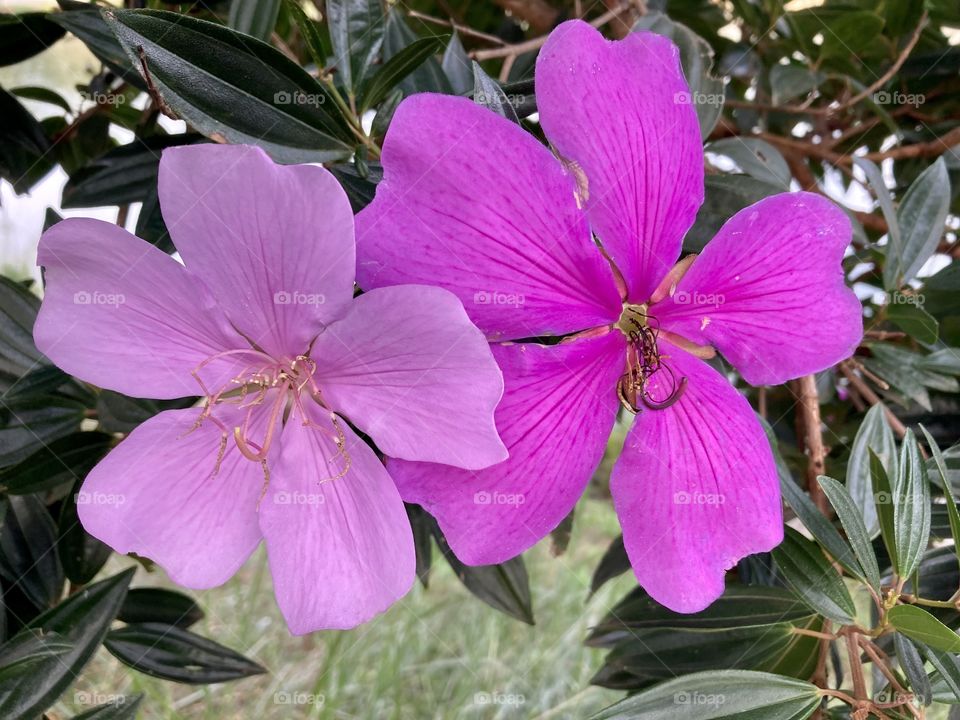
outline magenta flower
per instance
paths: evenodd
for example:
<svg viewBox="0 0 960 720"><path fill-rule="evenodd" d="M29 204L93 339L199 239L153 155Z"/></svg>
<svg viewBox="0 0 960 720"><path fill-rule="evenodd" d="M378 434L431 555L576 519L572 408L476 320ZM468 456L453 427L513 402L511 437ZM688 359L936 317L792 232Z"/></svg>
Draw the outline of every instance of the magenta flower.
<svg viewBox="0 0 960 720"><path fill-rule="evenodd" d="M391 456L479 469L507 457L493 424L493 411L502 393L502 379L481 332L470 323L458 298L441 288L410 285L375 290L354 299L355 248L352 211L341 188L324 168L276 165L254 147L202 145L165 150L160 164L159 195L169 232L187 267L115 225L88 219L63 220L42 237L37 260L45 269L46 293L34 332L38 347L61 368L95 385L139 397L166 399L203 394L203 407L165 411L139 426L88 475L77 501L83 527L119 552L132 552L155 560L177 583L194 588L210 588L228 580L264 538L280 607L293 633L355 626L383 610L408 591L416 574L412 533L398 490L379 459L343 418L368 434Z"/></svg>
<svg viewBox="0 0 960 720"><path fill-rule="evenodd" d="M705 361L717 348L750 384L774 384L828 367L851 353L862 336L861 306L845 283L840 261L852 233L845 215L827 200L804 192L767 198L730 219L695 262L674 265L703 198L703 155L697 120L672 42L652 33L636 33L612 43L582 21L559 25L540 52L535 73L540 124L562 161L518 126L465 99L425 94L408 98L397 110L383 149L384 176L373 203L358 216L358 281L365 289L425 281L456 292L490 341L505 378L505 393L495 418L510 459L479 472L393 459L388 464L405 500L422 504L436 517L456 554L467 564L497 563L516 555L546 535L570 512L599 463L620 406L638 412L610 481L629 556L639 582L656 600L681 613L701 610L722 593L725 571L747 554L769 550L782 540L781 502L771 448L747 400ZM567 336L557 345L503 342L546 335Z"/></svg>

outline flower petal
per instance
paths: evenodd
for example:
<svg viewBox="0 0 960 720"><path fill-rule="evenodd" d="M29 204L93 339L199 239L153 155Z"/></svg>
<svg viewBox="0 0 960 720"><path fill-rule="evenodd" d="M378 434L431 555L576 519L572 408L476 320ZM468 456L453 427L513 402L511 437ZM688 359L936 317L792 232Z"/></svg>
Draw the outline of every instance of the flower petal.
<svg viewBox="0 0 960 720"><path fill-rule="evenodd" d="M556 27L538 55L536 70L536 94L541 126L562 157L578 163L587 180L587 209L593 229L626 280L631 301L643 303L678 258L684 233L691 227L704 196L702 143L697 118L680 65L678 49L667 38L648 32L631 33L621 41L610 42L587 23L573 19Z"/></svg>
<svg viewBox="0 0 960 720"><path fill-rule="evenodd" d="M316 375L326 401L374 439L385 454L410 460L421 460L474 469L485 467L504 460L508 456L494 424L494 410L503 392L502 375L481 332L470 322L459 300L452 293L437 287L409 285L375 289L356 298L347 316L331 325L318 337L311 352L318 365Z"/></svg>
<svg viewBox="0 0 960 720"><path fill-rule="evenodd" d="M237 571L261 540L256 505L265 480L261 466L243 457L232 442L227 446L215 476L222 435L220 429L208 420L194 429L200 408L164 411L137 427L89 473L77 498L79 517L84 529L120 553L134 553L157 562L177 584L196 589L210 588L224 583ZM222 419L230 425L236 409L217 409Z"/></svg>
<svg viewBox="0 0 960 720"><path fill-rule="evenodd" d="M353 295L355 255L352 212L343 190L329 172L318 166L278 166L258 147L205 144L165 149L160 162L159 193L163 216L172 238L187 267L207 284L239 330L270 354L281 356L301 354L323 326L342 315Z"/></svg>
<svg viewBox="0 0 960 720"><path fill-rule="evenodd" d="M548 150L518 126L465 98L420 93L403 101L393 118L383 149L384 177L371 204L357 216L358 282L364 289L406 283L436 284L457 294L472 319L490 338L511 339L572 332L616 320L621 306L608 264L594 246L586 219L576 206L574 182Z"/></svg>
<svg viewBox="0 0 960 720"><path fill-rule="evenodd" d="M677 403L663 410L645 410L638 414L611 476L611 491L623 531L626 550L639 582L653 598L673 611L691 613L704 609L723 593L725 572L745 556L770 550L782 541L782 514L778 478L769 443L749 403L723 377L702 361L662 341L659 349L677 378L687 377L687 387ZM650 394L659 401L670 394L670 383L662 371L649 379Z"/></svg>
<svg viewBox="0 0 960 720"><path fill-rule="evenodd" d="M573 508L601 459L619 406L614 385L623 371L625 344L620 332L611 332L602 336L549 346L527 343L492 346L504 374L505 392L496 414L497 425L511 454L505 462L474 473L441 465L390 460L387 465L406 501L420 504L436 517L453 551L465 563L475 565L500 563L528 549L556 527Z"/></svg>
<svg viewBox="0 0 960 720"><path fill-rule="evenodd" d="M80 218L61 221L41 236L37 263L44 267L45 295L34 329L35 344L48 358L65 371L95 385L137 397L169 399L201 394L201 387L191 373L208 358L232 348L250 347L231 327L206 290L180 264L155 247L110 223ZM212 362L200 373L210 388L220 386L240 371L244 358L233 354Z"/></svg>
<svg viewBox="0 0 960 720"><path fill-rule="evenodd" d="M408 591L415 577L415 558L411 527L396 487L374 452L341 420L349 466L345 475L332 480L344 467L344 457L338 457L332 421L313 402L303 405L315 425L307 426L292 418L282 431L280 459L273 469L268 493L260 508L260 522L266 544L278 603L292 634L302 634L322 629L356 627L384 610Z"/></svg>
<svg viewBox="0 0 960 720"><path fill-rule="evenodd" d="M662 327L698 343L715 345L750 384L775 384L824 369L851 355L863 337L862 308L853 291L846 286L841 261L852 234L848 218L832 202L818 195L804 192L774 195L738 212L725 224L679 282L673 295L651 309Z"/></svg>

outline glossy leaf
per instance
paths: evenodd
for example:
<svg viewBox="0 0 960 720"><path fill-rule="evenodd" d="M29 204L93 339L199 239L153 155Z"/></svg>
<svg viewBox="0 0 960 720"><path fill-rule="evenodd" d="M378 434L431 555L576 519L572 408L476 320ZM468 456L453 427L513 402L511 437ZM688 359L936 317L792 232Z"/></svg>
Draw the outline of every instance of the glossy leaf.
<svg viewBox="0 0 960 720"><path fill-rule="evenodd" d="M915 645L902 633L894 633L894 641L897 657L901 667L908 679L912 690L925 706L929 705L933 699L933 693L930 681L925 668L924 663Z"/></svg>
<svg viewBox="0 0 960 720"><path fill-rule="evenodd" d="M465 95L473 88L474 82L473 62L467 54L457 32L453 32L442 57L441 66L449 81L454 94Z"/></svg>
<svg viewBox="0 0 960 720"><path fill-rule="evenodd" d="M56 552L57 538L56 524L42 501L36 496L8 497L0 528L0 575L3 579L5 592L15 587L25 594L39 612L55 605L63 590L64 574Z"/></svg>
<svg viewBox="0 0 960 720"><path fill-rule="evenodd" d="M230 0L230 5L228 19L228 25L239 32L252 36L261 40L268 40L276 24L280 6L280 0Z"/></svg>
<svg viewBox="0 0 960 720"><path fill-rule="evenodd" d="M810 533L831 556L853 575L864 575L851 546L817 507L808 494L791 479L781 477L781 488L784 499L793 510Z"/></svg>
<svg viewBox="0 0 960 720"><path fill-rule="evenodd" d="M902 255L898 258L888 258L887 262L894 262L896 266L896 286L902 286L912 279L935 250L944 231L946 218L949 209L951 196L950 181L943 158L939 158L921 173L906 192L898 210L899 224L902 230Z"/></svg>
<svg viewBox="0 0 960 720"><path fill-rule="evenodd" d="M900 632L912 639L921 642L930 647L944 652L955 653L960 653L960 636L924 609L915 605L897 605L889 610L886 616L889 623Z"/></svg>
<svg viewBox="0 0 960 720"><path fill-rule="evenodd" d="M872 449L868 448L872 486L876 503L877 518L882 538L892 563L896 568L898 555L895 540L894 524L893 495L890 480L882 462Z"/></svg>
<svg viewBox="0 0 960 720"><path fill-rule="evenodd" d="M765 141L755 138L738 138L720 139L710 143L705 150L709 152L724 156L734 161L742 172L761 181L780 186L784 190L789 190L792 175L786 161L777 149Z"/></svg>
<svg viewBox="0 0 960 720"><path fill-rule="evenodd" d="M778 566L789 583L802 599L813 609L828 618L842 624L852 624L856 611L853 601L840 575L823 554L818 546L791 528L786 527L784 542L773 551L773 556Z"/></svg>
<svg viewBox="0 0 960 720"><path fill-rule="evenodd" d="M880 579L878 563L859 509L844 486L832 478L821 476L817 480L834 509L843 527L844 531L862 570L862 575L876 592L880 593Z"/></svg>
<svg viewBox="0 0 960 720"><path fill-rule="evenodd" d="M124 622L133 624L142 623L158 623L186 628L203 618L204 613L192 598L180 592L164 588L144 587L146 588L134 588L129 591L118 614L118 619Z"/></svg>
<svg viewBox="0 0 960 720"><path fill-rule="evenodd" d="M443 46L443 38L438 36L418 39L391 57L364 85L360 93L361 100L360 109L361 114L367 110L379 104L391 89L398 85L401 81L438 52Z"/></svg>
<svg viewBox="0 0 960 720"><path fill-rule="evenodd" d="M379 53L382 45L385 28L385 21L381 0L326 0L327 22L334 53L333 59L338 78L351 94L356 94ZM367 107L373 107L377 102L372 102Z"/></svg>
<svg viewBox="0 0 960 720"><path fill-rule="evenodd" d="M910 577L918 566L929 541L931 511L930 506L930 490L925 468L916 439L912 431L908 430L901 447L899 469L893 489L894 538L897 551L897 562L895 566L900 577Z"/></svg>
<svg viewBox="0 0 960 720"><path fill-rule="evenodd" d="M122 697L106 704L101 705L74 717L72 720L135 720L143 698L142 694L131 697Z"/></svg>
<svg viewBox="0 0 960 720"><path fill-rule="evenodd" d="M500 85L486 74L477 62L473 62L472 66L473 78L473 101L512 121L519 124L520 121L515 110Z"/></svg>
<svg viewBox="0 0 960 720"><path fill-rule="evenodd" d="M433 57L429 57L400 82L400 87L406 96L419 92L437 92L450 94L451 90L450 84L438 60ZM418 37L406 22L399 7L392 7L388 12L382 49L384 61L388 61L401 51L417 41Z"/></svg>

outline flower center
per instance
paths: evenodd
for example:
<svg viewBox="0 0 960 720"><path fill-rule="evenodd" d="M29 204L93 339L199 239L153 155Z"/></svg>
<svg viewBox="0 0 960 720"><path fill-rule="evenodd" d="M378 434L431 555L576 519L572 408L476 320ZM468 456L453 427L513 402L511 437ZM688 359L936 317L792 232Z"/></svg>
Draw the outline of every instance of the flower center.
<svg viewBox="0 0 960 720"><path fill-rule="evenodd" d="M672 369L664 363L658 347L659 325L646 304L634 305L625 305L616 327L627 337L626 371L620 378L617 385L618 398L625 409L634 413L639 412L644 407L655 410L667 408L679 400L686 388L687 378L677 379ZM659 400L652 397L649 390L649 378L660 371L668 391L665 398Z"/></svg>
<svg viewBox="0 0 960 720"><path fill-rule="evenodd" d="M330 464L342 457L342 467L332 475L319 481L326 482L344 477L351 466L351 459L346 449L345 436L340 420L324 401L321 389L315 378L317 364L307 355L299 355L289 361L279 360L259 350L251 348L218 353L197 366L192 373L203 391L204 406L193 428L208 420L221 430L220 445L212 477L218 473L231 435L242 456L263 466L265 494L269 480L267 457L272 443L283 425L298 416L304 426L311 426L333 439L338 449ZM233 355L251 359L239 373L215 389L209 388L199 374L203 368L218 359ZM329 413L330 427L320 425L309 416L304 404L312 400ZM234 420L229 428L214 412L219 405L230 405L241 411L239 425L236 420L237 414L231 414Z"/></svg>

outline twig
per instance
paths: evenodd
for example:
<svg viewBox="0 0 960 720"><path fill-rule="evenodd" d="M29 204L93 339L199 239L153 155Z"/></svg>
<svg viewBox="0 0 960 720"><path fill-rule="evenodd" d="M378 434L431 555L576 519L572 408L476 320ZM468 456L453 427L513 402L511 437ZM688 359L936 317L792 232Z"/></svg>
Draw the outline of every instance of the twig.
<svg viewBox="0 0 960 720"><path fill-rule="evenodd" d="M447 20L422 13L416 10L411 9L407 11L409 17L423 21L451 28L463 35L469 36L489 42L500 46L504 46L508 44L505 40L496 36L481 32L451 20Z"/></svg>
<svg viewBox="0 0 960 720"><path fill-rule="evenodd" d="M858 376L852 371L846 362L842 362L838 366L841 372L866 401L872 405L880 404L883 408L891 427L894 431L901 439L905 437L906 431L906 427L899 419L870 387Z"/></svg>
<svg viewBox="0 0 960 720"><path fill-rule="evenodd" d="M808 457L807 474L807 488L816 505L826 516L829 512L829 505L826 497L817 480L817 476L825 474L825 449L821 429L821 420L818 394L815 377L811 374L803 376L796 381L796 393L799 403L804 433L804 447Z"/></svg>

